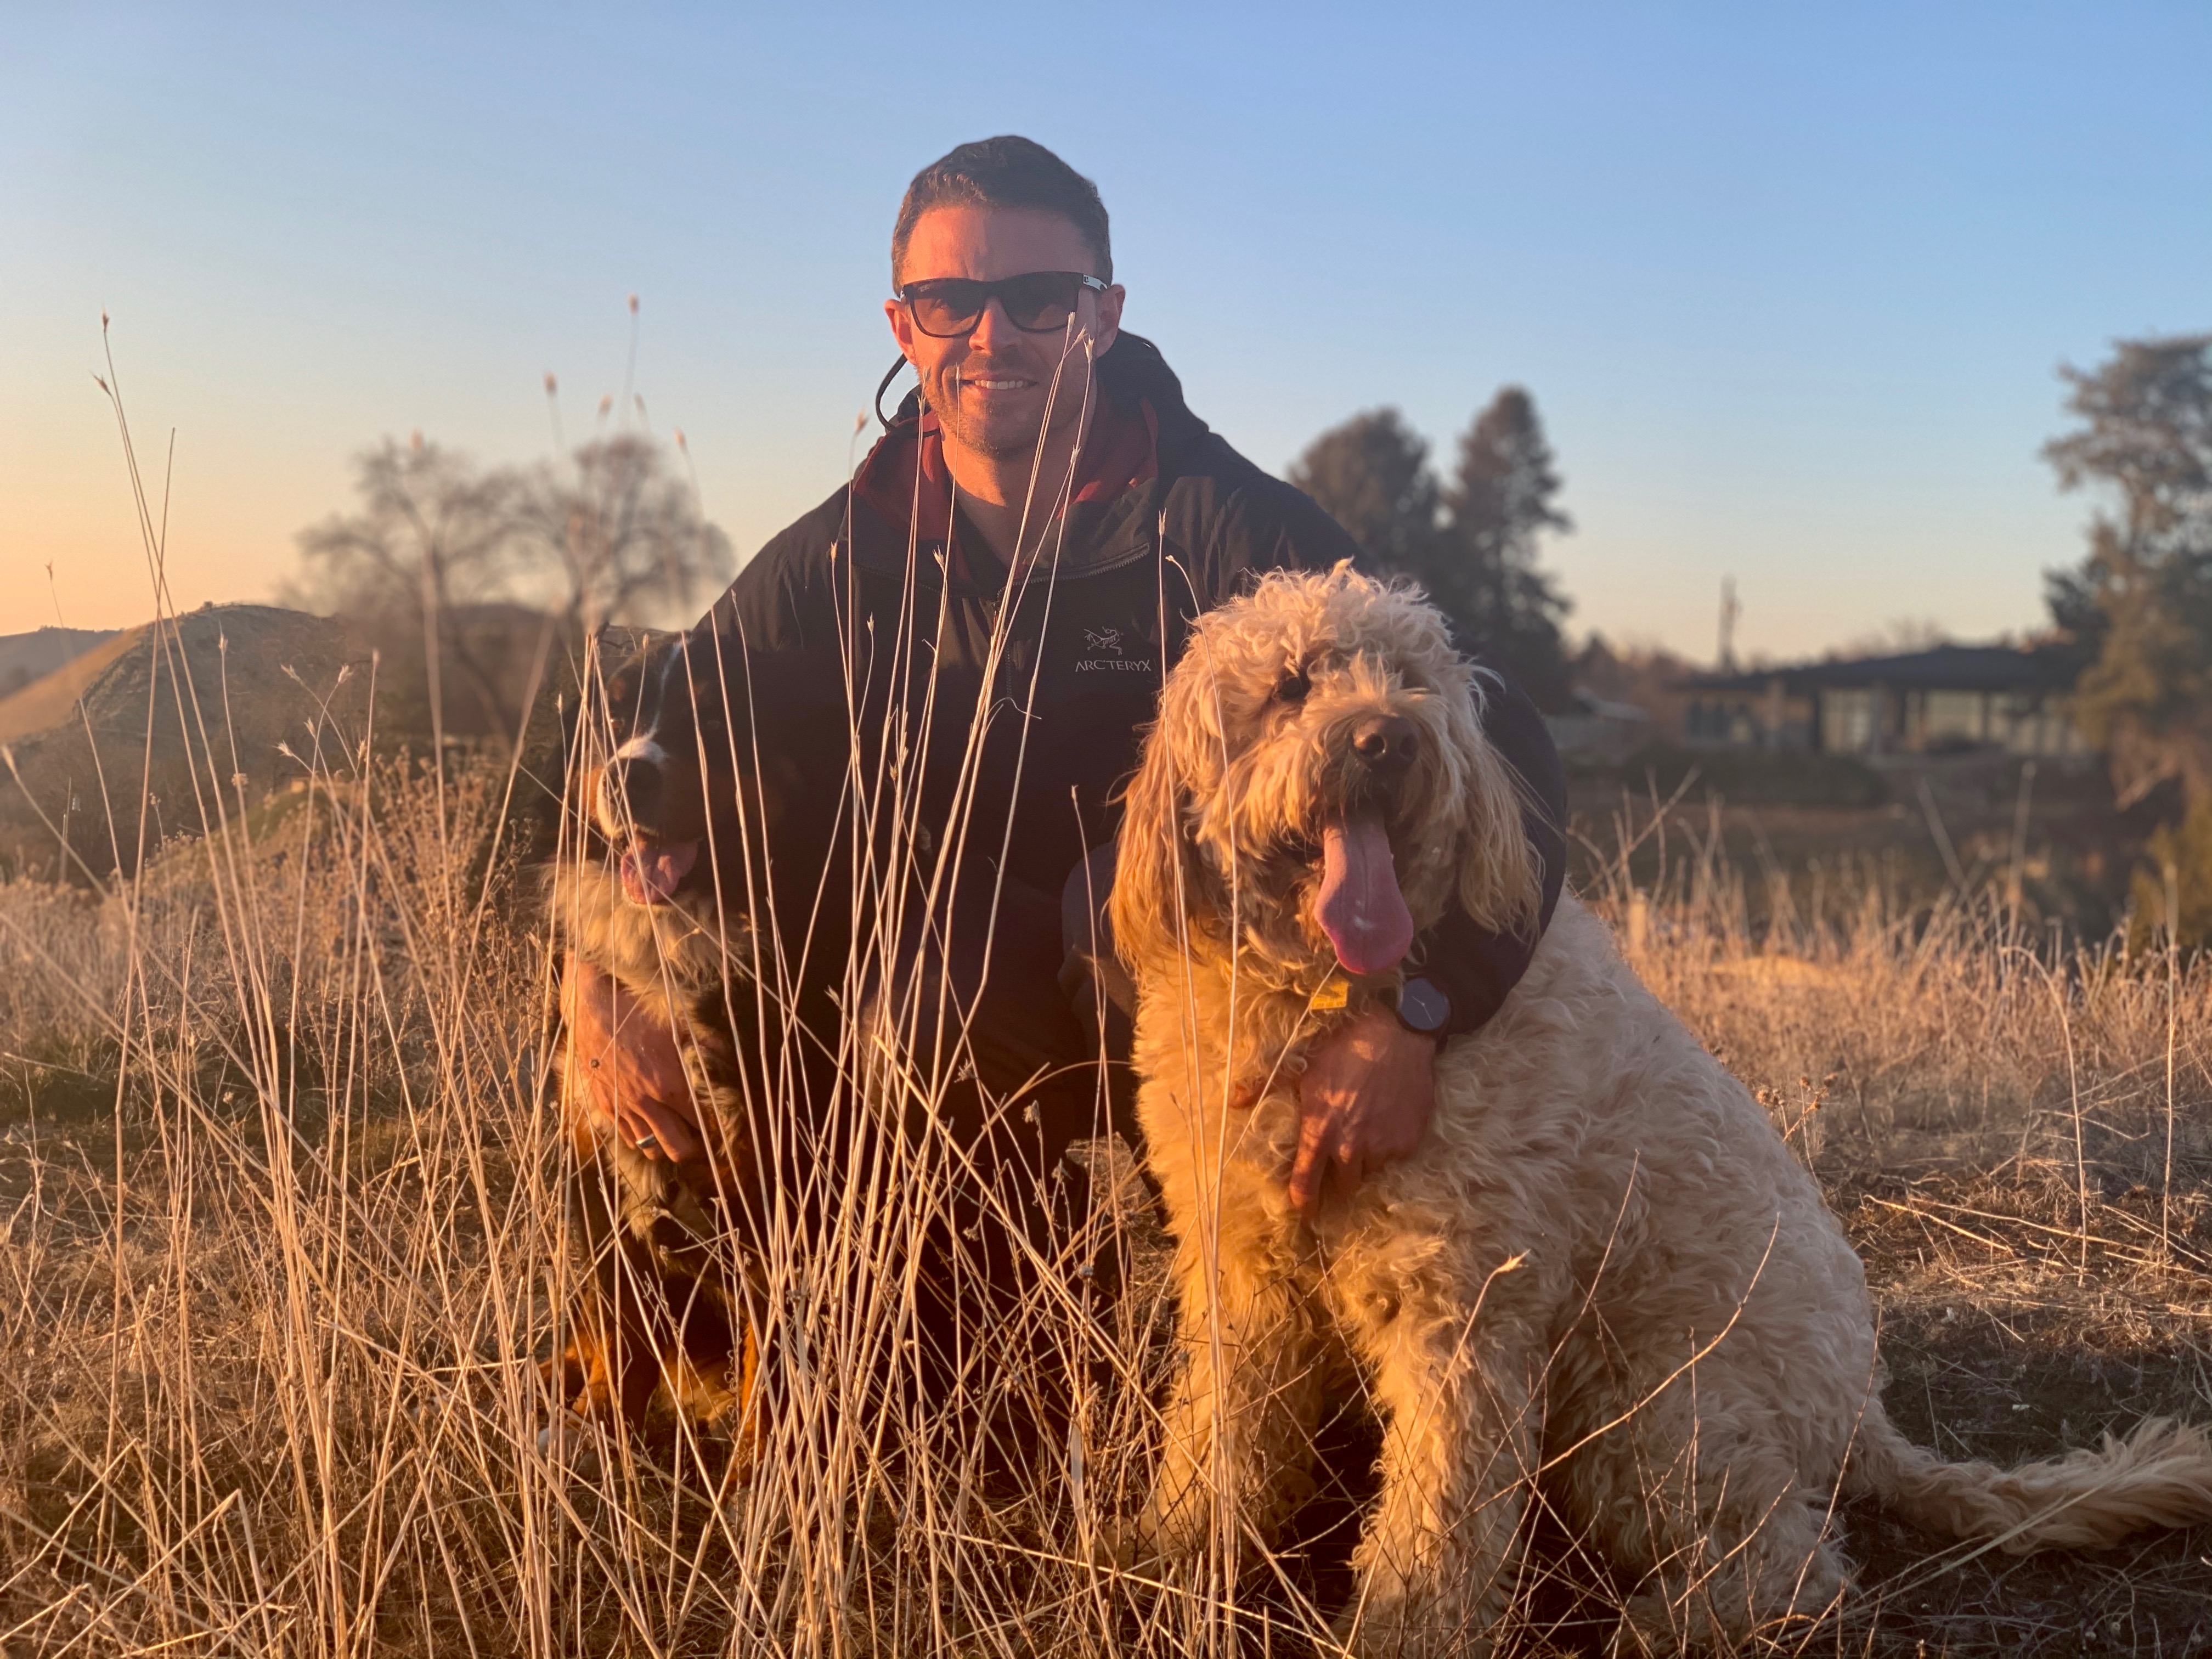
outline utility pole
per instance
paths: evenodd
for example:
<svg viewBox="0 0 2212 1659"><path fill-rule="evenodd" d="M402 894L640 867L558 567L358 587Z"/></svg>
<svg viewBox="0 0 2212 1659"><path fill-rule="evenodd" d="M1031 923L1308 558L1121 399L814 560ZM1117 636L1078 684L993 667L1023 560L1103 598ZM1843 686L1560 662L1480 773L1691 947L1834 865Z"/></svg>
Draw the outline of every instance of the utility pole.
<svg viewBox="0 0 2212 1659"><path fill-rule="evenodd" d="M1719 616L1717 658L1719 672L1735 672L1737 666L1735 651L1735 631L1741 608L1737 599L1735 579L1731 575L1723 577Z"/></svg>

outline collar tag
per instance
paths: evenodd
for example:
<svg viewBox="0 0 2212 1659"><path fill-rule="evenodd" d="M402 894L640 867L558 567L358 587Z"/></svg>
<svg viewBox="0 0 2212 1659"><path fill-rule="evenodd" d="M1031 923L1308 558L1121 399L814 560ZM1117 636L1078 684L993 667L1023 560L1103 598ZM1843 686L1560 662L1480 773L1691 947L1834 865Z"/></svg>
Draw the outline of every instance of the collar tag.
<svg viewBox="0 0 2212 1659"><path fill-rule="evenodd" d="M1310 1002L1310 1008L1315 1011L1332 1011L1342 1009L1348 1006L1349 990L1348 981L1340 975L1332 975L1318 989Z"/></svg>

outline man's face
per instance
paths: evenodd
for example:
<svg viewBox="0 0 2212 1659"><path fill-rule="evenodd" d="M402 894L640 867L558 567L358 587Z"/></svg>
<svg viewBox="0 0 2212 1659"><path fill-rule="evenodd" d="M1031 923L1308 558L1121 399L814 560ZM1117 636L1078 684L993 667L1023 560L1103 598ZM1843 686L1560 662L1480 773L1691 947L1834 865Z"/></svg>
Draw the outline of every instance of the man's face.
<svg viewBox="0 0 2212 1659"><path fill-rule="evenodd" d="M886 313L902 353L915 365L928 405L938 414L949 441L999 459L1033 455L1050 404L1052 427L1056 433L1078 419L1085 400L1085 335L1094 358L1115 340L1124 295L1120 286L1082 292L1072 330L1031 334L1014 327L994 297L972 334L958 338L932 337L917 328L905 304L886 301ZM947 276L989 281L1037 271L1062 270L1095 275L1094 258L1081 232L1055 213L963 205L932 209L915 222L899 276L902 284Z"/></svg>

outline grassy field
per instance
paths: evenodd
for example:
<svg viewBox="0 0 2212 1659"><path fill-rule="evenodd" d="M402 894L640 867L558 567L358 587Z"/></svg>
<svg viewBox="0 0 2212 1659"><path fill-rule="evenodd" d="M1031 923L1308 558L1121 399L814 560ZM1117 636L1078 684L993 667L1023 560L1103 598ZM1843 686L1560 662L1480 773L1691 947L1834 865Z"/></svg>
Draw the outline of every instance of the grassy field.
<svg viewBox="0 0 2212 1659"><path fill-rule="evenodd" d="M1159 1597L1083 1566L1095 1527L1132 1502L1149 1459L1149 1393L1164 1366L1156 1238L1133 1199L1115 1212L1130 1285L1108 1304L1082 1275L1101 1241L1070 1237L1042 1291L945 1396L881 1385L903 1351L896 1239L943 1147L868 1172L830 1251L784 1250L771 1266L787 1387L755 1479L718 1492L714 1445L610 1443L553 1422L537 1370L568 1291L560 1143L544 1100L548 964L531 874L502 831L509 780L496 768L437 777L395 764L363 778L319 779L202 838L176 842L104 895L18 882L0 892L0 1652L30 1654L936 1654L1305 1653L1340 1573L1362 1439L1351 1426L1304 1538L1236 1585ZM2212 1419L2212 969L2063 945L2020 924L2001 878L1902 911L1875 869L1742 873L1697 819L1632 807L1590 833L1583 888L1619 927L1636 967L1759 1096L1823 1182L1868 1261L1884 1316L1892 1411L1911 1435L1957 1455L2045 1455L2154 1413ZM2212 1533L2150 1537L2111 1556L2021 1560L1954 1549L1854 1509L1844 1522L1864 1573L1854 1606L1790 1650L1882 1654L2180 1655L2212 1647ZM1561 1540L1542 1540L1511 1640L1520 1651L1607 1652L1618 1595ZM1073 1421L1069 1443L1017 1472L987 1454L972 1425L1028 1395ZM1126 1159L1097 1147L1093 1165L1127 1182Z"/></svg>

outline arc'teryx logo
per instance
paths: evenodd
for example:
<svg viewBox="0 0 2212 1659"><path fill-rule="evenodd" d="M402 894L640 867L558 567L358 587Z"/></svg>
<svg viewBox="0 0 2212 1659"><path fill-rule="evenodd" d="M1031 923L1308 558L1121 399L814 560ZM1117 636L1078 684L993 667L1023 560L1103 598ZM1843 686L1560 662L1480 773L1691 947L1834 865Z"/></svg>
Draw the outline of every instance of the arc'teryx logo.
<svg viewBox="0 0 2212 1659"><path fill-rule="evenodd" d="M1125 655L1122 630L1117 628L1094 629L1083 629L1085 647L1091 654L1077 659L1073 665L1077 672L1150 672L1153 665L1150 657L1131 659Z"/></svg>

